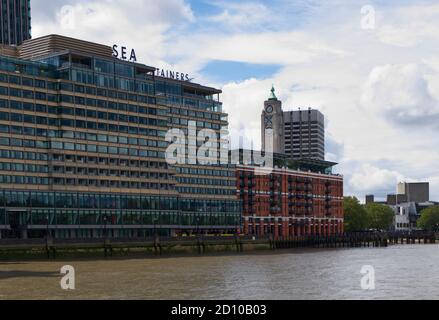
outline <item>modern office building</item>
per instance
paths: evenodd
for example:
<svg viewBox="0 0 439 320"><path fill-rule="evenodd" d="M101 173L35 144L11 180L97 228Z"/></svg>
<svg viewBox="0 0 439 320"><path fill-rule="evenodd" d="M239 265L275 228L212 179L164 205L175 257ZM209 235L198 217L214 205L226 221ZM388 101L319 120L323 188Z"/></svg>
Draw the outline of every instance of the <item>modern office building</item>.
<svg viewBox="0 0 439 320"><path fill-rule="evenodd" d="M320 161L290 161L286 155L274 155L274 161L276 165L272 172L263 173L253 160L249 165L238 166L236 170L238 195L243 205L243 230L245 234L257 236L272 236L276 238L285 238L297 236L319 235L323 236L344 233L343 188L343 177L339 175L327 174L335 163Z"/></svg>
<svg viewBox="0 0 439 320"><path fill-rule="evenodd" d="M366 205L368 204L375 203L375 196L373 195L366 195L365 201Z"/></svg>
<svg viewBox="0 0 439 320"><path fill-rule="evenodd" d="M277 99L274 88L273 88L269 99L264 104L264 110L262 116L262 148L271 152L288 155L292 159L311 159L324 161L325 157L325 122L324 115L317 110L311 110L313 109L284 112L282 109L282 102ZM268 142L272 144L273 149L266 149Z"/></svg>
<svg viewBox="0 0 439 320"><path fill-rule="evenodd" d="M0 45L20 45L22 42L31 38L31 27L30 0L0 0Z"/></svg>
<svg viewBox="0 0 439 320"><path fill-rule="evenodd" d="M47 234L60 238L117 237L142 237L156 234L169 235L200 232L233 233L240 226L240 201L236 199L236 182L235 171L227 165L178 164L170 166L164 157L169 143L164 138L170 128L181 128L186 135L193 135L187 126L191 122L195 123L198 130L208 128L218 134L228 123L219 98L221 91L184 80L180 77L173 79L157 76L156 67L120 60L113 56L112 47L56 35L52 35L26 41L18 47L7 47L0 56L0 236L43 237Z"/></svg>
<svg viewBox="0 0 439 320"><path fill-rule="evenodd" d="M419 203L426 202L430 201L429 186L429 182L418 183L414 183L400 182L397 187L397 194L405 196L408 202L414 202Z"/></svg>

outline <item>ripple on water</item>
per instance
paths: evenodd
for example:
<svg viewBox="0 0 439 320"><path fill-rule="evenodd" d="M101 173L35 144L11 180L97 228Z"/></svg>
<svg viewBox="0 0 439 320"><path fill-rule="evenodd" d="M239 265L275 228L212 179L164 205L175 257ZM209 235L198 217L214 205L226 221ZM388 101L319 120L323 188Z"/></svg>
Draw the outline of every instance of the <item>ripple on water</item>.
<svg viewBox="0 0 439 320"><path fill-rule="evenodd" d="M52 276L59 273L61 264L57 262L41 262L0 265L0 271L26 275L26 277L0 277L2 292L0 299L132 299L254 299L261 300L296 299L439 299L439 245L407 245L378 249L372 248L333 250L302 250L298 251L224 256L187 257L159 259L100 261L80 261L67 263L76 268L77 282L77 289L72 292L62 291L59 286L60 277ZM365 265L374 266L376 273L376 291L363 291L360 286L361 268Z"/></svg>

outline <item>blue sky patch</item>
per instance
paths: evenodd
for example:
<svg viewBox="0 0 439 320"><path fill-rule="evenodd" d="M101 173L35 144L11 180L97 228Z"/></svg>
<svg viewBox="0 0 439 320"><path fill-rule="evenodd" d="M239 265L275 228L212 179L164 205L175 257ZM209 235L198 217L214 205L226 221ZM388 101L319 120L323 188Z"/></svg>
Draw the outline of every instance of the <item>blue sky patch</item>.
<svg viewBox="0 0 439 320"><path fill-rule="evenodd" d="M262 79L266 78L271 77L280 70L281 66L277 65L266 65L246 63L231 61L226 61L216 60L208 63L201 71L202 74L206 76L206 77L215 81L224 83L232 81L242 81L251 78Z"/></svg>

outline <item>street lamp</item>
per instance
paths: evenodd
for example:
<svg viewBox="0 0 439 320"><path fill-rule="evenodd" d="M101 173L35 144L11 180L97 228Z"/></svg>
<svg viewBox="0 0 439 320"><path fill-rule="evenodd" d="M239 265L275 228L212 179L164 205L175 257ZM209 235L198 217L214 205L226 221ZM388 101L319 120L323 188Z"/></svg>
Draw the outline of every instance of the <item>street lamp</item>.
<svg viewBox="0 0 439 320"><path fill-rule="evenodd" d="M154 237L157 238L157 218L155 218L153 219L154 229Z"/></svg>
<svg viewBox="0 0 439 320"><path fill-rule="evenodd" d="M105 214L103 218L104 224L104 237L106 240L107 236L107 217Z"/></svg>
<svg viewBox="0 0 439 320"><path fill-rule="evenodd" d="M46 237L48 240L49 236L49 218L50 218L48 214L46 217Z"/></svg>
<svg viewBox="0 0 439 320"><path fill-rule="evenodd" d="M201 218L197 217L196 222L197 222L196 227L196 233L198 237L199 234L199 225L200 219Z"/></svg>

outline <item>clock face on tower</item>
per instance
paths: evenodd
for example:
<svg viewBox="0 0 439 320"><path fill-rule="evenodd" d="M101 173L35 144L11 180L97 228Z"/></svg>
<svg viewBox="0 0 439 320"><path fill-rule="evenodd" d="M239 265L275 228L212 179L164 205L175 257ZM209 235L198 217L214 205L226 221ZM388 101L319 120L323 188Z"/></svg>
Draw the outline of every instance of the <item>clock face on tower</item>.
<svg viewBox="0 0 439 320"><path fill-rule="evenodd" d="M273 106L269 105L266 107L266 112L268 113L272 113L273 111Z"/></svg>

